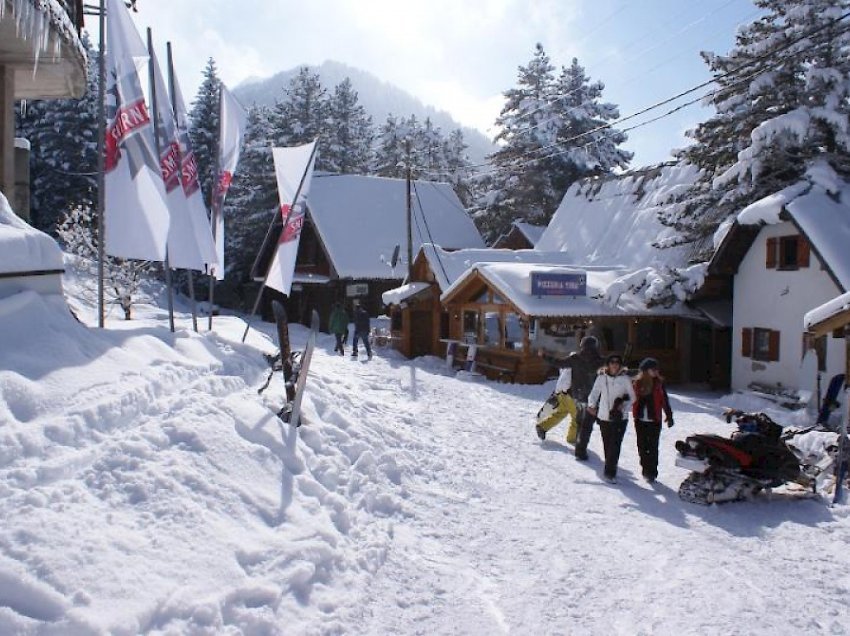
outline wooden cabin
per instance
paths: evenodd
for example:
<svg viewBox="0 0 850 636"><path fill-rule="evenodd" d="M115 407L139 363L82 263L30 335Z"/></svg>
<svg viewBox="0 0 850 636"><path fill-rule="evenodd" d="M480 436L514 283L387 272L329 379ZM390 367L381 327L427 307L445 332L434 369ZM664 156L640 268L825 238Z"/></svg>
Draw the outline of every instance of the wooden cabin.
<svg viewBox="0 0 850 636"><path fill-rule="evenodd" d="M541 383L554 371L539 355L541 349L561 356L576 350L582 337L592 334L599 338L603 353L619 353L625 357L627 365L635 366L646 356L657 358L668 380L673 383L691 381L690 362L695 355L705 355L700 351L692 351L692 328L705 322L698 314L679 302L671 307L647 308L632 294L622 294L615 304L605 303L600 292L625 272L603 268L583 268L522 263L482 263L472 267L443 294L441 300L448 314L448 338L443 341L445 351L452 350L458 358L464 358L469 345L477 345L476 368L490 378L527 383Z"/></svg>
<svg viewBox="0 0 850 636"><path fill-rule="evenodd" d="M845 383L850 376L850 293L845 293L818 307L807 313L804 317L804 327L807 339L811 346L817 350L816 344L818 340L831 338L844 340L845 358L845 365L844 369Z"/></svg>
<svg viewBox="0 0 850 636"><path fill-rule="evenodd" d="M288 299L272 291L265 295L264 313L270 316L270 301L276 297L284 301L290 320L306 324L313 308L320 313L322 330L326 330L331 308L336 301L342 301L350 312L354 302L362 304L373 317L383 312L382 293L400 285L408 272L406 253L406 180L369 176L325 174L316 174L313 179L307 203L307 211L298 250L291 293ZM417 197L413 209L413 249L415 254L422 244L438 241L448 249L484 248L484 241L451 186L445 183L415 181ZM265 271L275 246L273 240L262 248L255 274ZM393 253L400 252L399 258L393 263Z"/></svg>

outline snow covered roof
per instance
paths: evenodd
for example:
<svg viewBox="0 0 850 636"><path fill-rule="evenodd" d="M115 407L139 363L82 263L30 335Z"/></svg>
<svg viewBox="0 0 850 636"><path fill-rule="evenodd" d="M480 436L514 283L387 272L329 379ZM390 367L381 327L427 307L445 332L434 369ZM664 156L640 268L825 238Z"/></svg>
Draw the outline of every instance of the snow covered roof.
<svg viewBox="0 0 850 636"><path fill-rule="evenodd" d="M51 272L64 271L63 254L56 241L44 233L32 227L14 213L4 195L0 191L0 276L18 273Z"/></svg>
<svg viewBox="0 0 850 636"><path fill-rule="evenodd" d="M555 316L623 316L646 315L691 316L698 315L679 302L670 307L657 306L649 309L641 296L624 288L611 297L611 289L616 288L619 282L634 274L629 269L600 267L575 267L537 263L504 262L500 263L482 262L471 268L442 294L441 301L448 302L476 272L481 277L525 315L538 317ZM531 281L532 273L559 274L563 273L586 274L586 296L532 296Z"/></svg>
<svg viewBox="0 0 850 636"><path fill-rule="evenodd" d="M547 227L530 224L524 221L514 221L513 224L526 238L532 246L535 246L542 236Z"/></svg>
<svg viewBox="0 0 850 636"><path fill-rule="evenodd" d="M819 324L844 312L850 311L850 292L847 292L808 312L804 316L804 329L809 330Z"/></svg>
<svg viewBox="0 0 850 636"><path fill-rule="evenodd" d="M684 247L661 249L653 247L654 242L672 238L675 234L673 229L663 226L658 219L659 206L669 197L687 189L698 178L699 170L693 165L662 165L614 176L588 178L579 181L570 187L535 248L542 251L561 251L570 254L574 263L584 265L602 265L635 268L650 266L681 266L687 264L692 248Z"/></svg>
<svg viewBox="0 0 850 636"><path fill-rule="evenodd" d="M369 176L349 175L323 175L314 177L308 200L310 216L339 278L376 279L402 278L400 274L393 275L388 263L396 246L406 247L406 186L404 180ZM445 183L416 181L413 211L413 244L415 254L423 243L432 242L449 249L485 247L484 241L451 186Z"/></svg>
<svg viewBox="0 0 850 636"><path fill-rule="evenodd" d="M534 263L561 265L574 264L571 256L562 252L543 252L536 250L517 250L488 248L478 249L465 249L449 251L433 244L427 243L421 246L421 251L427 259L431 269L441 290L446 290L471 267L481 262Z"/></svg>
<svg viewBox="0 0 850 636"><path fill-rule="evenodd" d="M412 282L387 291L382 294L382 300L385 305L399 304L404 301L428 289L432 284L424 282Z"/></svg>
<svg viewBox="0 0 850 636"><path fill-rule="evenodd" d="M820 174L813 175L810 169L808 177L814 181L801 181L751 204L742 210L737 216L738 224L744 226L769 225L791 220L810 243L836 284L843 290L850 290L850 191L850 184L827 178Z"/></svg>

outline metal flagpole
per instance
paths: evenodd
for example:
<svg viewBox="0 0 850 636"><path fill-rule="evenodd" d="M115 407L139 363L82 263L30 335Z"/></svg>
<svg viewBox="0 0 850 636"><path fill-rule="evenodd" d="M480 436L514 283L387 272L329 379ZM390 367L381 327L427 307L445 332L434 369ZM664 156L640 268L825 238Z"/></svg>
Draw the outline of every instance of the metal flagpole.
<svg viewBox="0 0 850 636"><path fill-rule="evenodd" d="M152 32L151 28L147 28L147 40L149 55L149 76L151 103L150 108L153 114L153 118L156 159L161 162L161 156L159 122L157 106L156 85L154 70L154 55L152 39ZM168 249L166 245L165 258L163 264L166 282L170 332L175 332L173 305L173 293L171 271L168 254Z"/></svg>
<svg viewBox="0 0 850 636"><path fill-rule="evenodd" d="M104 288L105 266L105 192L105 145L106 123L105 94L106 73L105 46L106 35L105 30L105 0L99 0L99 31L100 35L98 69L99 80L98 91L98 151L97 168L98 206L97 210L98 226L98 325L102 329L105 325L105 292Z"/></svg>
<svg viewBox="0 0 850 636"><path fill-rule="evenodd" d="M313 148L303 173L286 218L283 222L281 233L286 227L289 219L297 203L306 178L319 144L315 144ZM263 281L258 293L253 307L246 321L246 328L241 340L244 344L250 327L250 322L259 307L263 292L266 286L270 269L274 258L274 253L267 266Z"/></svg>
<svg viewBox="0 0 850 636"><path fill-rule="evenodd" d="M177 128L176 123L176 116L177 110L176 106L174 80L172 49L171 42L167 42L167 54L168 76L169 87L172 112L175 118L175 129ZM190 298L193 328L196 333L199 331L198 327L196 301L195 296L192 270L187 267L186 272L188 276L188 286ZM182 189L182 171L181 169L180 186Z"/></svg>
<svg viewBox="0 0 850 636"><path fill-rule="evenodd" d="M222 118L222 84L219 82L218 98L219 96L219 127L215 153L216 161L215 177L210 210L211 214L210 221L215 245L217 246L218 215L223 214L223 192L220 198L218 193L221 177L221 135L223 123ZM213 318L214 296L216 277L212 269L209 274L209 281L208 302L209 306L208 325L208 330L212 331L213 325ZM221 263L217 267L224 267Z"/></svg>

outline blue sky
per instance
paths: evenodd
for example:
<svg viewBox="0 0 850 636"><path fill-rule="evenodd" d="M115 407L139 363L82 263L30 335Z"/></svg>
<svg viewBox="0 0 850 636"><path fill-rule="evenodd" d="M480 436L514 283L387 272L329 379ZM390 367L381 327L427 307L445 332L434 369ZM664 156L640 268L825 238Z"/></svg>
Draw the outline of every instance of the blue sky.
<svg viewBox="0 0 850 636"><path fill-rule="evenodd" d="M459 121L493 135L492 123L502 104L501 92L515 84L517 66L530 60L535 43L540 41L558 67L578 57L592 78L606 82L605 98L619 105L622 116L710 78L699 54L702 49L725 53L733 43L737 27L758 15L751 0L430 0L426 2L400 2L396 0L318 0L295 2L288 0L138 0L139 13L134 16L140 28L152 26L156 43L173 40L179 76L186 96L194 94L206 59L214 56L224 81L232 86L250 77L265 76L303 63L318 64L329 58L367 70L453 115ZM635 167L666 159L671 149L685 144L683 132L711 113L696 105L666 119L631 133L627 147L635 153Z"/></svg>

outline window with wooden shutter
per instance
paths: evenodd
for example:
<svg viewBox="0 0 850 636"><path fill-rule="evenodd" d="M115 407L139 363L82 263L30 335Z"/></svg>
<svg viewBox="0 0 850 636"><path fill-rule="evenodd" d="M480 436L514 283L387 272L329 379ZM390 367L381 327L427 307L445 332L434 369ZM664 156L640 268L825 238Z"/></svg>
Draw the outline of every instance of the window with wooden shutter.
<svg viewBox="0 0 850 636"><path fill-rule="evenodd" d="M779 361L779 353L780 331L770 330L769 333L769 339L767 361Z"/></svg>
<svg viewBox="0 0 850 636"><path fill-rule="evenodd" d="M744 328L742 331L742 348L741 355L744 357L752 357L752 342L753 330L750 328Z"/></svg>
<svg viewBox="0 0 850 636"><path fill-rule="evenodd" d="M769 269L775 269L777 265L777 257L778 243L777 238L768 238L766 242L766 267Z"/></svg>
<svg viewBox="0 0 850 636"><path fill-rule="evenodd" d="M810 244L805 238L801 236L798 241L798 267L810 267Z"/></svg>

